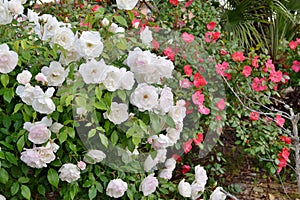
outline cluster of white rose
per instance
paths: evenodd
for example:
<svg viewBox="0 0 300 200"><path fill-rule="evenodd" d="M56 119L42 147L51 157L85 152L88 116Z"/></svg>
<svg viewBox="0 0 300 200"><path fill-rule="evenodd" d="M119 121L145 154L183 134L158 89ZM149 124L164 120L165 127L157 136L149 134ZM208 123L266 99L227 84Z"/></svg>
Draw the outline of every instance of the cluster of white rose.
<svg viewBox="0 0 300 200"><path fill-rule="evenodd" d="M21 154L20 159L24 162L29 166L35 168L40 168L47 167L47 164L55 160L55 154L60 147L51 140L51 132L56 133L56 135L63 126L62 124L56 122L52 124L52 119L48 119L47 117L43 117L41 121L33 122L35 123L27 122L24 123L23 128L28 131L28 140L34 144L34 147L30 149L25 149ZM36 145L40 145L41 144L46 144L45 146L41 146L37 147Z"/></svg>
<svg viewBox="0 0 300 200"><path fill-rule="evenodd" d="M14 16L17 15L23 14L24 9L23 4L27 3L26 2L26 0L11 0L9 1L5 0L1 0L0 3L0 25L10 24L11 23Z"/></svg>
<svg viewBox="0 0 300 200"><path fill-rule="evenodd" d="M192 184L185 182L185 179L182 179L179 184L178 187L179 193L184 197L190 198L194 200L198 199L200 197L202 192L204 192L205 187L208 178L206 172L204 168L198 165L195 168L195 179Z"/></svg>
<svg viewBox="0 0 300 200"><path fill-rule="evenodd" d="M144 163L144 170L152 173L143 179L139 188L145 197L155 192L159 183L153 172L158 163L164 163L165 168L160 171L158 176L167 180L171 180L173 171L176 166L176 160L172 158L167 159L167 148L176 144L180 137L186 112L185 101L180 99L174 105L174 96L170 87L162 85L162 78L171 78L174 67L173 62L164 57L158 56L147 50L143 51L139 47L129 52L124 64L129 67L130 71L110 65L107 65L103 59L98 59L104 48L101 36L98 31L88 31L78 32L74 34L69 25L58 21L55 17L47 14L40 15L29 9L28 14L22 18L32 22L34 31L42 41L49 41L51 46L57 44L64 48L66 52L61 52L59 62L53 60L49 66L42 67L40 73L35 76L35 80L40 81L45 86L51 86L44 92L40 86L32 86L30 82L32 75L27 69L18 75L17 80L21 84L17 87L16 92L25 104L32 106L34 110L42 114L51 114L56 108L51 98L55 91L54 87L61 86L67 79L70 70L63 66L83 58L87 61L79 66L78 72L86 84L102 84L108 91L113 92L119 90L132 90L130 97L130 103L138 108L139 112L148 112L162 116L167 115L174 121L175 127L162 126L166 134L153 133L149 130L150 135L148 142L157 153L154 159L149 155ZM55 159L55 154L59 147L51 139L51 132L58 134L61 124L56 123L52 124L52 120L45 117L40 121L34 123L26 122L23 127L29 132L28 138L35 146L31 149L26 149L21 154L21 160L31 167L36 168L45 167ZM80 170L85 169L85 163L94 164L100 162L107 157L102 151L93 149L88 151L84 157L78 164L66 163L59 170L59 178L70 183L80 178ZM179 193L183 196L197 199L203 191L208 177L203 167L195 166L195 180L191 185L183 179L178 186ZM9 73L16 67L18 60L18 55L9 49L7 45L3 43L0 47L0 73ZM124 103L112 102L109 111L104 113L104 117L115 124L121 124L129 118L128 105ZM110 181L106 189L106 195L116 198L122 197L128 188L127 183L120 179L115 179ZM0 2L0 16L6 16L0 20L0 24L6 24L11 22L10 14L22 14L18 6L12 7L19 0L13 0L7 3ZM147 26L140 34L142 43L149 46L153 38L151 32ZM117 0L117 5L119 9L131 10L137 4L137 0L131 1ZM124 32L122 27L112 23L108 31L115 33ZM101 24L108 25L108 21L104 19ZM45 145L37 147L35 145Z"/></svg>

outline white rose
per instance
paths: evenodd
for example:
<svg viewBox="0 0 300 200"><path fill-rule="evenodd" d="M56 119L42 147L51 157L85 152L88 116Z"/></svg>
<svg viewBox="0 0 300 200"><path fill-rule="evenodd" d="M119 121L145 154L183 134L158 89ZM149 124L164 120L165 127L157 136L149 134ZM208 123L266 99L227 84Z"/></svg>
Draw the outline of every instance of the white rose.
<svg viewBox="0 0 300 200"><path fill-rule="evenodd" d="M138 83L146 83L151 84L156 83L160 83L161 78L160 74L158 70L152 66L152 70L147 73L137 73L136 72L135 77Z"/></svg>
<svg viewBox="0 0 300 200"><path fill-rule="evenodd" d="M112 23L109 28L108 31L113 33L117 30L118 26L116 23Z"/></svg>
<svg viewBox="0 0 300 200"><path fill-rule="evenodd" d="M13 17L9 10L8 10L7 6L5 6L1 1L0 3L0 25L10 24L12 21Z"/></svg>
<svg viewBox="0 0 300 200"><path fill-rule="evenodd" d="M45 93L42 90L39 86L36 86L35 89L35 93L36 91L32 105L33 109L38 112L42 114L49 114L55 111L55 105L52 100L51 98L55 90L54 88L48 88Z"/></svg>
<svg viewBox="0 0 300 200"><path fill-rule="evenodd" d="M26 150L22 152L21 155L20 159L29 166L33 168L40 168L47 167L46 163L42 162L40 158L40 154L38 152L36 148L32 148L34 149L24 149Z"/></svg>
<svg viewBox="0 0 300 200"><path fill-rule="evenodd" d="M99 57L103 50L103 45L102 40L100 36L99 32L93 31L84 31L81 35L79 39L77 41L76 40L75 47L77 51L82 57L89 58L94 58Z"/></svg>
<svg viewBox="0 0 300 200"><path fill-rule="evenodd" d="M148 29L150 28L147 26L146 26L143 31L140 32L140 39L141 39L143 44L144 44L148 47L150 47L150 45L153 39L152 35L152 31Z"/></svg>
<svg viewBox="0 0 300 200"><path fill-rule="evenodd" d="M80 107L76 109L76 114L79 115L86 115L87 114L87 110L85 108L81 107Z"/></svg>
<svg viewBox="0 0 300 200"><path fill-rule="evenodd" d="M128 187L127 183L123 181L120 179L113 179L115 180L111 180L108 185L106 189L106 194L111 197L116 198L122 197L127 189Z"/></svg>
<svg viewBox="0 0 300 200"><path fill-rule="evenodd" d="M22 2L19 0L10 0L8 3L8 9L13 13L17 15L19 15L23 14L24 8L22 5Z"/></svg>
<svg viewBox="0 0 300 200"><path fill-rule="evenodd" d="M178 129L172 128L167 128L166 132L167 131L166 137L167 136L169 139L171 144L170 144L171 146L175 144L180 138L180 135L181 131L176 130Z"/></svg>
<svg viewBox="0 0 300 200"><path fill-rule="evenodd" d="M169 180L172 178L172 174L173 170L168 169L164 169L159 173L159 177L164 179Z"/></svg>
<svg viewBox="0 0 300 200"><path fill-rule="evenodd" d="M113 66L109 66L109 71L108 69L107 75L103 83L107 90L112 92L118 90L120 88L121 78L121 70L118 68Z"/></svg>
<svg viewBox="0 0 300 200"><path fill-rule="evenodd" d="M174 158L170 158L166 160L165 165L166 168L172 171L175 169L176 165L176 160Z"/></svg>
<svg viewBox="0 0 300 200"><path fill-rule="evenodd" d="M54 37L56 31L59 27L59 23L56 17L49 15L43 14L40 19L45 22L42 29L42 38L40 38L44 41Z"/></svg>
<svg viewBox="0 0 300 200"><path fill-rule="evenodd" d="M152 144L152 147L156 150L160 149L164 149L170 146L171 143L169 138L166 136L162 134L159 134L158 138L155 139Z"/></svg>
<svg viewBox="0 0 300 200"><path fill-rule="evenodd" d="M220 190L224 188L220 187L217 187L213 192L210 197L210 200L225 200L226 198L226 194L225 194Z"/></svg>
<svg viewBox="0 0 300 200"><path fill-rule="evenodd" d="M148 85L144 83L142 83L138 85L138 86L131 95L130 98L130 102L137 107L141 111L147 111L145 110L151 111L158 103L158 97L157 90L154 86Z"/></svg>
<svg viewBox="0 0 300 200"><path fill-rule="evenodd" d="M159 57L154 64L159 71L159 72L161 76L161 77L170 78L172 77L172 73L174 69L174 65L172 61L169 60L164 57Z"/></svg>
<svg viewBox="0 0 300 200"><path fill-rule="evenodd" d="M55 155L52 149L51 148L43 147L37 147L37 150L40 156L40 160L45 163L49 163L55 160Z"/></svg>
<svg viewBox="0 0 300 200"><path fill-rule="evenodd" d="M121 74L122 78L121 80L120 89L131 90L135 82L134 78L134 74L130 71L126 71L126 69L125 68L121 68Z"/></svg>
<svg viewBox="0 0 300 200"><path fill-rule="evenodd" d="M28 139L35 144L42 144L49 140L51 135L51 133L49 129L44 125L42 124L32 126L29 130Z"/></svg>
<svg viewBox="0 0 300 200"><path fill-rule="evenodd" d="M112 101L109 115L106 111L103 115L105 116L103 117L108 119L115 124L120 124L124 122L128 119L129 115L128 114L128 105L123 103L119 103L113 102Z"/></svg>
<svg viewBox="0 0 300 200"><path fill-rule="evenodd" d="M38 20L39 22L39 19L38 14L39 16L39 14L32 10L28 8L27 11L27 15L29 22L34 22L35 24L39 24Z"/></svg>
<svg viewBox="0 0 300 200"><path fill-rule="evenodd" d="M17 75L17 79L18 83L25 85L29 83L31 79L32 75L31 72L30 72L27 70L23 70L22 72Z"/></svg>
<svg viewBox="0 0 300 200"><path fill-rule="evenodd" d="M66 28L65 27L61 28L58 28L56 31L52 40L53 43L56 44L60 45L62 47L67 50L71 50L73 47L75 39L75 35L74 34L70 28Z"/></svg>
<svg viewBox="0 0 300 200"><path fill-rule="evenodd" d="M35 88L29 84L24 85L26 86L18 86L16 89L16 93L22 100L22 101L28 105L32 105L33 99L34 101Z"/></svg>
<svg viewBox="0 0 300 200"><path fill-rule="evenodd" d="M68 164L65 164L60 168L58 172L60 172L59 177L62 181L67 181L69 183L73 182L79 179L80 177L80 169L75 165L70 163L66 163Z"/></svg>
<svg viewBox="0 0 300 200"><path fill-rule="evenodd" d="M194 181L191 185L191 192L192 190L191 195L192 199L196 199L195 200L199 198L201 195L201 193L199 195L199 191L200 192L204 192L204 185L201 184L196 181Z"/></svg>
<svg viewBox="0 0 300 200"><path fill-rule="evenodd" d="M66 52L61 53L60 56L59 62L64 65L67 65L74 61L78 61L81 57L80 55L74 47L74 45L71 49Z"/></svg>
<svg viewBox="0 0 300 200"><path fill-rule="evenodd" d="M125 36L125 29L122 27L117 27L114 33L118 35L119 38L124 38Z"/></svg>
<svg viewBox="0 0 300 200"><path fill-rule="evenodd" d="M161 163L165 162L167 153L167 149L159 149L158 151L157 149L157 154L155 158L155 162L157 162Z"/></svg>
<svg viewBox="0 0 300 200"><path fill-rule="evenodd" d="M109 20L106 18L104 18L101 22L101 24L105 27L107 27L109 24Z"/></svg>
<svg viewBox="0 0 300 200"><path fill-rule="evenodd" d="M183 180L181 180L178 186L178 190L181 196L186 197L191 197L191 186L187 181L186 183L184 178Z"/></svg>
<svg viewBox="0 0 300 200"><path fill-rule="evenodd" d="M195 181L196 181L204 186L206 185L208 179L207 174L204 168L202 167L199 166L201 165L197 165L195 168Z"/></svg>
<svg viewBox="0 0 300 200"><path fill-rule="evenodd" d="M83 160L87 163L92 164L94 164L100 162L104 159L106 158L105 152L104 154L101 150L91 149L93 150L89 150L85 155Z"/></svg>
<svg viewBox="0 0 300 200"><path fill-rule="evenodd" d="M98 63L96 60L92 59L93 60L86 62L88 63L82 64L80 65L79 72L83 78L84 82L87 84L98 84L102 83L105 79L110 68L109 66L105 64L104 60L102 58Z"/></svg>
<svg viewBox="0 0 300 200"><path fill-rule="evenodd" d="M123 10L132 10L136 5L138 1L139 0L118 0L116 1L117 5L117 8Z"/></svg>
<svg viewBox="0 0 300 200"><path fill-rule="evenodd" d="M23 126L24 129L28 131L30 131L31 128L37 125L42 125L46 127L50 127L52 124L52 119L47 117L47 116L44 117L40 120L42 121L37 121L33 123L29 122L25 122Z"/></svg>
<svg viewBox="0 0 300 200"><path fill-rule="evenodd" d="M148 195L153 193L154 191L155 193L156 188L158 185L158 181L156 177L154 177L154 173L153 173L149 175L141 182L139 190L142 191L144 196L148 196Z"/></svg>
<svg viewBox="0 0 300 200"><path fill-rule="evenodd" d="M179 123L182 122L186 115L186 107L183 105L182 107L181 103L179 106L178 104L174 106L173 105L168 114L172 119L173 119L175 123Z"/></svg>
<svg viewBox="0 0 300 200"><path fill-rule="evenodd" d="M152 159L151 155L148 155L148 156L145 161L144 164L144 169L147 173L148 172L154 167L157 165L158 161L154 159Z"/></svg>
<svg viewBox="0 0 300 200"><path fill-rule="evenodd" d="M156 69L152 66L156 58L156 55L151 53L150 51L143 51L139 48L138 47L133 50L135 51L130 51L126 60L125 63L126 64L130 67L130 71L132 71L135 75L146 74L152 73Z"/></svg>
<svg viewBox="0 0 300 200"><path fill-rule="evenodd" d="M0 200L6 200L6 197L2 195L0 195Z"/></svg>
<svg viewBox="0 0 300 200"><path fill-rule="evenodd" d="M1 44L0 47L0 73L2 73L6 74L14 70L17 65L18 61L18 54L15 52L14 51L10 51L8 45L6 44ZM1 6L0 8L1 10Z"/></svg>
<svg viewBox="0 0 300 200"><path fill-rule="evenodd" d="M41 71L46 77L48 81L48 85L51 86L61 86L65 79L68 75L68 70L66 70L62 67L60 63L56 61L52 61L49 67L44 66L41 70Z"/></svg>
<svg viewBox="0 0 300 200"><path fill-rule="evenodd" d="M55 154L60 147L58 146L60 145L58 145L52 141L51 140L46 144L46 148L47 148L51 149Z"/></svg>
<svg viewBox="0 0 300 200"><path fill-rule="evenodd" d="M172 89L168 87L164 87L160 93L159 104L156 109L160 114L164 114L170 111L170 110L174 104L173 94L171 90Z"/></svg>

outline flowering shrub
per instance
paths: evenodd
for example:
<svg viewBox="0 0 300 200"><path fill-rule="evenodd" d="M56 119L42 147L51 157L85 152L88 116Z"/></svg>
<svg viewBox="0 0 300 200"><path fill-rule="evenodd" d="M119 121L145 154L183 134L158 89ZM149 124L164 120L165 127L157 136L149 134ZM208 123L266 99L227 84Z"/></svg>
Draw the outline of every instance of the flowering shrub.
<svg viewBox="0 0 300 200"><path fill-rule="evenodd" d="M121 197L130 199L164 197L171 195L196 199L203 195L208 177L204 168L198 165L194 167L195 176L180 181L170 181L177 161L171 156L175 153L188 153L192 147L192 143L201 147L205 156L216 142L211 138L218 137L225 118L224 110L226 106L218 82L222 79L214 78L214 63L207 51L199 51L205 44L204 40L186 32L173 32L169 30L160 30L155 26L147 26L141 23L128 25L135 20L133 11L123 11L133 9L137 2L131 4L121 1L117 1L118 12L111 12L110 8L92 7L90 15L102 21L96 25L95 19L67 16L67 21L63 21L50 14L40 14L30 9L24 14L21 2L0 2L2 14L0 47L1 97L1 146L0 189L3 195L10 199L31 198L48 199L52 196L67 199L76 199L86 195L90 200L99 197L108 199ZM135 15L142 20L149 20L140 13ZM220 119L209 124L209 116ZM205 29L214 30L214 24L210 23ZM206 124L202 127L198 120L205 120ZM213 43L217 42L218 37L214 37ZM204 138L203 131L209 131ZM123 27L132 27L128 31ZM187 188L191 192L186 192L183 188Z"/></svg>

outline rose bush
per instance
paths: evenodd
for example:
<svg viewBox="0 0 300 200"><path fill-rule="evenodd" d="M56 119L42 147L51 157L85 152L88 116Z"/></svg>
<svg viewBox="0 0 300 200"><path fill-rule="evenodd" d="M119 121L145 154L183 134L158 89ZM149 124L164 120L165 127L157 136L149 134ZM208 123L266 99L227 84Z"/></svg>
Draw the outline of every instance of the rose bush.
<svg viewBox="0 0 300 200"><path fill-rule="evenodd" d="M57 5L64 8L64 4L57 4L52 7L39 8L43 15L27 8L25 15L20 2L12 8L13 2L0 2L1 13L0 30L0 59L1 101L0 170L0 192L9 199L32 198L47 199L53 197L66 199L95 198L108 199L112 198L136 199L175 198L208 199L214 189L211 199L225 198L219 187L214 190L215 180L207 175L205 169L196 163L190 163L192 169L187 166L179 179L173 178L175 168L181 154L187 154L196 146L201 150L198 156L202 159L212 150L223 130L224 122L237 130L237 135L244 144L250 145L249 152L253 154L262 155L270 154L274 160L278 157L278 164L281 168L285 166L289 156L289 150L282 147L288 146L288 139L279 136L285 136L279 128L285 125L280 112L273 116L275 123L259 120L261 113L257 111L258 106L252 103L253 113L244 110L245 103L239 101L231 91L241 91L245 96L258 95L263 106L273 102L263 95L277 95L276 90L270 89L288 80L264 53L258 56L254 51L247 55L232 41L223 40L223 35L218 24L217 11L209 2L201 3L190 1L154 1L150 5L152 14L145 15L135 8L137 1L132 1L130 5L122 1L113 2L107 1L99 2L95 5L88 4L74 5L72 12L66 8L58 13ZM213 165L203 166L219 173L223 172L218 163L223 157L218 153ZM298 68L296 61L291 68L296 72ZM268 166L272 172L276 171L275 166ZM263 131L257 134L256 127ZM209 191L205 192L205 185Z"/></svg>

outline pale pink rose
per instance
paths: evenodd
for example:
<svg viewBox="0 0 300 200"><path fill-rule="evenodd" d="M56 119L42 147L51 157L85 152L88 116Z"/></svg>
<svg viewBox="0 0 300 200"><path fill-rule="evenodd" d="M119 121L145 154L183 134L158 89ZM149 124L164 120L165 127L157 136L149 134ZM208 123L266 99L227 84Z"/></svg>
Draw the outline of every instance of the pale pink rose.
<svg viewBox="0 0 300 200"><path fill-rule="evenodd" d="M28 70L24 70L19 74L17 75L17 79L18 83L25 85L29 83L32 76L31 72L28 71Z"/></svg>
<svg viewBox="0 0 300 200"><path fill-rule="evenodd" d="M184 178L183 181L182 179L178 185L178 190L181 196L186 197L191 197L191 191L192 193L191 189L191 185L187 182L186 183Z"/></svg>
<svg viewBox="0 0 300 200"><path fill-rule="evenodd" d="M36 148L32 149L24 149L26 150L22 152L21 155L20 159L29 166L33 168L42 168L47 166L46 163L42 162L40 158L41 158L39 153L38 152Z"/></svg>
<svg viewBox="0 0 300 200"><path fill-rule="evenodd" d="M86 163L82 161L79 161L77 164L78 168L81 170L85 170L86 168Z"/></svg>
<svg viewBox="0 0 300 200"><path fill-rule="evenodd" d="M35 80L41 82L42 82L43 86L44 85L48 83L47 77L42 73L39 73L35 76Z"/></svg>
<svg viewBox="0 0 300 200"><path fill-rule="evenodd" d="M113 179L115 180L111 180L108 185L106 189L106 194L111 197L118 198L123 196L128 187L127 183L120 179Z"/></svg>
<svg viewBox="0 0 300 200"><path fill-rule="evenodd" d="M194 84L191 82L186 78L182 80L180 80L180 86L183 88L188 88L192 85Z"/></svg>
<svg viewBox="0 0 300 200"><path fill-rule="evenodd" d="M154 173L152 174L151 174L144 179L141 183L140 187L140 191L142 191L144 196L148 196L148 195L153 193L154 191L155 193L156 188L158 185L159 184L157 179L158 178L154 177Z"/></svg>
<svg viewBox="0 0 300 200"><path fill-rule="evenodd" d="M190 43L194 41L194 36L193 35L186 32L185 31L182 35L182 39L185 41L183 42Z"/></svg>
<svg viewBox="0 0 300 200"><path fill-rule="evenodd" d="M32 126L29 130L28 139L35 144L42 144L49 140L51 135L51 133L49 129L43 124L39 124Z"/></svg>
<svg viewBox="0 0 300 200"><path fill-rule="evenodd" d="M172 174L173 170L168 169L164 169L159 173L159 177L164 179L169 180L172 178Z"/></svg>
<svg viewBox="0 0 300 200"><path fill-rule="evenodd" d="M69 183L73 182L79 179L80 177L80 169L75 165L71 163L66 163L68 164L64 164L59 170L60 174L59 173L59 178L63 181L67 181Z"/></svg>

